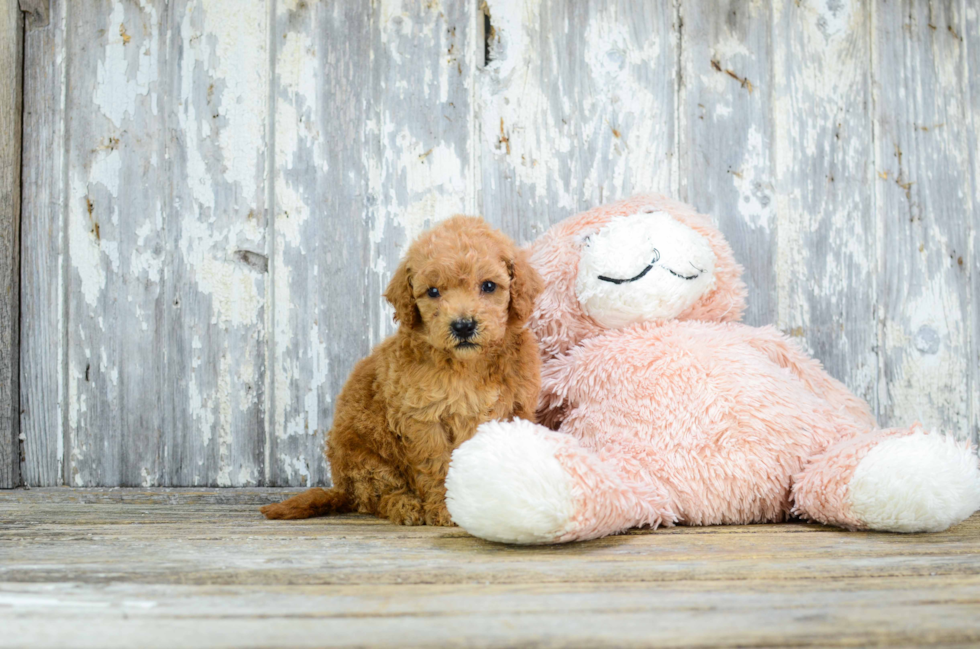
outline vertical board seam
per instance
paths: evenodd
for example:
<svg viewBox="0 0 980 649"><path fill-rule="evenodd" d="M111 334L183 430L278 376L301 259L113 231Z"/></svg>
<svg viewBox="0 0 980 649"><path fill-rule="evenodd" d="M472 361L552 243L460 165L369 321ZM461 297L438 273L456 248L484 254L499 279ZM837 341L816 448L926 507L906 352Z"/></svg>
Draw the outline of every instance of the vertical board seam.
<svg viewBox="0 0 980 649"><path fill-rule="evenodd" d="M17 224L17 236L13 244L16 248L17 264L11 270L16 287L16 313L13 318L16 329L11 338L12 354L10 371L12 384L10 388L11 402L10 422L12 436L12 468L16 473L11 487L22 487L25 483L26 463L24 435L21 426L21 333L23 329L23 293L22 286L24 194L25 196L24 177L25 148L24 144L25 122L25 84L27 72L26 62L27 56L27 33L28 15L20 13L21 24L20 73L20 109L19 132L20 146L18 171L19 175L18 182L20 197L17 213L15 217Z"/></svg>
<svg viewBox="0 0 980 649"><path fill-rule="evenodd" d="M767 17L769 29L767 31L767 65L769 74L767 95L768 99L766 108L769 133L769 166L768 173L771 180L774 201L768 225L770 234L770 257L775 267L770 270L770 280L776 284L770 290L773 303L770 308L769 320L778 330L779 324L781 283L779 262L780 222L779 198L781 189L778 177L779 166L777 156L778 151L777 140L779 136L776 120L777 111L775 110L776 82L774 35L776 17L773 10L773 6L771 2L767 6Z"/></svg>
<svg viewBox="0 0 980 649"><path fill-rule="evenodd" d="M174 302L179 299L178 288L174 279L174 258L179 256L179 250L168 236L164 243L163 254L167 260L161 273L160 293L165 296L164 313L164 330L166 337L175 330L184 312L183 301L178 311ZM161 116L165 140L164 151L164 170L170 189L162 196L163 208L164 224L178 221L175 196L176 191L175 164L173 152L174 132L173 111L164 109ZM175 365L172 350L164 350L165 354L162 371L172 383L169 391L171 426L175 426L178 420L177 391L180 379L170 374ZM181 21L177 10L168 5L165 9L168 28L163 48L169 54L173 51L172 42L176 41L177 46L183 46L177 39L182 39ZM165 465L160 466L157 478L163 484L180 487L185 480L180 476L184 466L184 452L182 451L175 472ZM166 96L174 96L178 78L183 73L175 60L166 64L170 71L164 78ZM165 446L165 457L172 462L178 453L167 451ZM181 131L181 142L189 142L189 136ZM169 294L167 282L173 286L174 294ZM176 122L179 129L179 115Z"/></svg>
<svg viewBox="0 0 980 649"><path fill-rule="evenodd" d="M681 116L683 103L681 99L683 80L683 19L681 9L681 0L675 0L674 6L676 33L675 31L676 45L675 49L676 55L676 68L674 84L674 159L671 169L672 174L671 189L676 199L681 199L680 181L681 177Z"/></svg>
<svg viewBox="0 0 980 649"><path fill-rule="evenodd" d="M164 228L175 218L174 201L173 197L175 186L171 149L172 135L169 117L170 111L166 110L162 116L162 132L165 139L163 165L168 189L161 198ZM159 293L164 297L163 318L163 330L167 336L174 328L174 320L179 317L175 312L175 299L168 292L168 280L172 270L172 246L168 240L163 253L165 261L161 274ZM177 422L176 386L171 377L172 359L165 348L162 371L164 376L164 385L169 387L169 413L166 413L167 403L163 403L164 417L170 416L171 427ZM173 35L180 32L176 23L176 11L170 11L168 5L164 18L159 24L166 24L166 37L161 46L169 60ZM182 454L175 471L168 471L166 466L161 466L157 486L175 486L182 481L179 477L183 462ZM163 96L171 96L175 84L175 77L180 74L179 67L167 61L163 78ZM164 443L164 457L174 462L174 454L169 454Z"/></svg>
<svg viewBox="0 0 980 649"><path fill-rule="evenodd" d="M276 0L269 0L268 13L268 62L269 66L267 108L266 149L266 212L267 216L266 229L268 264L266 312L266 357L265 378L266 389L265 402L266 413L264 418L265 424L262 455L263 460L262 481L263 486L269 485L271 478L271 436L276 425L276 318L276 205L275 201L276 175L275 135L276 121L276 57L277 7Z"/></svg>
<svg viewBox="0 0 980 649"><path fill-rule="evenodd" d="M482 117L478 107L481 72L486 66L487 35L485 28L486 15L484 8L486 0L471 0L474 8L470 13L470 66L471 70L469 94L470 101L469 122L470 140L469 145L470 181L467 210L471 213L481 216L485 215L482 192Z"/></svg>
<svg viewBox="0 0 980 649"><path fill-rule="evenodd" d="M875 353L877 361L877 370L875 380L875 396L874 413L876 422L881 426L882 380L884 372L884 324L881 311L880 278L883 271L882 244L881 238L883 230L879 210L879 188L878 175L879 161L878 156L879 124L877 109L877 84L875 75L876 27L877 14L874 0L868 6L869 67L871 103L870 116L871 125L872 169L871 177L872 187L871 197L875 228L874 238L875 244L874 301L873 314L875 319L876 341Z"/></svg>
<svg viewBox="0 0 980 649"><path fill-rule="evenodd" d="M70 11L71 2L63 1L62 6L61 27L63 31L64 57L61 90L61 126L63 135L62 150L61 188L62 228L61 237L62 241L61 278L59 291L62 313L62 352L61 356L62 376L61 386L62 392L61 406L62 424L61 439L62 451L58 460L60 465L59 476L60 485L71 485L70 475L71 467L71 436L69 426L69 363L70 309L69 298L70 273L69 216L70 211L69 178L70 152L70 121L67 114L70 77L70 63L67 55L71 52Z"/></svg>
<svg viewBox="0 0 980 649"><path fill-rule="evenodd" d="M675 10L676 38L677 42L676 51L675 97L674 116L675 135L674 141L676 161L674 168L676 175L673 185L675 196L678 200L689 201L686 192L686 182L682 187L682 155L682 129L685 125L682 113L684 104L683 97L684 93L683 64L683 49L684 41L682 0L675 0L674 6Z"/></svg>
<svg viewBox="0 0 980 649"><path fill-rule="evenodd" d="M968 329L970 357L967 366L967 409L971 443L978 444L980 435L976 420L976 399L975 392L977 380L978 354L975 323L977 319L975 258L976 252L976 217L980 208L977 201L977 191L980 180L977 176L976 150L977 128L970 72L970 38L962 38L964 67L962 81L966 94L965 108L967 112L966 119L968 123L967 133L974 137L968 137L967 146L971 196L970 226L967 242L968 247L967 254L968 262L966 266L968 274L967 285L968 312L970 319ZM966 0L961 0L961 11L962 21L959 33L966 36L969 25Z"/></svg>

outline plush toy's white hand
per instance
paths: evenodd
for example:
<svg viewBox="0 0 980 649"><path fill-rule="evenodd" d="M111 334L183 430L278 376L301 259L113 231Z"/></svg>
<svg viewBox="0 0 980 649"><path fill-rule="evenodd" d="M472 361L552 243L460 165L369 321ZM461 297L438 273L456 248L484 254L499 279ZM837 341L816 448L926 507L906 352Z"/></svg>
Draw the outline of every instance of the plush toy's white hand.
<svg viewBox="0 0 980 649"><path fill-rule="evenodd" d="M638 471L622 470L630 464L636 469L636 462L627 457L595 453L582 446L574 436L521 420L510 422L494 421L481 425L476 435L454 452L446 480L447 507L454 521L469 533L488 540L519 544L540 544L599 538L635 527L669 525L676 521L667 492L657 480Z"/></svg>
<svg viewBox="0 0 980 649"><path fill-rule="evenodd" d="M482 424L474 437L463 444L454 452L446 480L447 495L446 503L454 522L474 536L493 541L522 544L554 543L566 532L575 510L571 478L556 457L557 445L553 437L559 434L525 420L518 419L511 422L494 421Z"/></svg>

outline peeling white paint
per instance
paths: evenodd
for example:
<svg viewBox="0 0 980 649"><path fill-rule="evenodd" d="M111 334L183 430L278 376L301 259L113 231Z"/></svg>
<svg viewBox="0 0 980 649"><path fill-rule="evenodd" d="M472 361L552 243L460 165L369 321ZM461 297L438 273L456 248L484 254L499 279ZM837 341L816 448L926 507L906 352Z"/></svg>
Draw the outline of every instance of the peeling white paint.
<svg viewBox="0 0 980 649"><path fill-rule="evenodd" d="M125 25L125 3L114 1L105 35L104 58L96 68L96 80L93 101L116 128L122 128L125 119L134 117L137 111L136 104L138 97L148 95L151 87L157 80L159 40L155 38L148 38L145 48L137 36L128 34ZM156 7L141 1L138 8L147 15L130 22L130 28L139 24L145 25L148 32L153 33L159 27ZM135 58L135 72L132 64Z"/></svg>
<svg viewBox="0 0 980 649"><path fill-rule="evenodd" d="M78 274L81 291L90 307L95 307L106 284L106 270L102 257L103 252L116 252L110 260L113 270L118 271L119 266L118 251L113 242L102 239L101 223L113 219L116 208L114 204L119 192L120 173L122 161L118 151L113 150L106 155L96 155L86 177L83 169L75 168L71 170L69 201L69 247L72 265ZM113 197L113 205L105 205L89 191L100 187Z"/></svg>
<svg viewBox="0 0 980 649"><path fill-rule="evenodd" d="M260 323L260 310L264 306L265 296L259 290L257 273L234 260L232 247L223 241L225 237L215 234L207 223L185 218L179 243L179 249L185 262L190 269L198 290L212 298L213 321L240 326L254 326Z"/></svg>
<svg viewBox="0 0 980 649"><path fill-rule="evenodd" d="M227 181L238 185L247 201L259 198L259 182L261 177L256 168L261 168L264 152L258 144L264 137L268 84L268 56L266 47L267 13L265 0L201 0L208 26L208 35L215 41L217 60L211 72L222 84L218 108L226 123L220 129L218 137L224 165L224 176Z"/></svg>
<svg viewBox="0 0 980 649"><path fill-rule="evenodd" d="M231 477L231 473L234 468L234 459L232 455L232 415L231 411L230 360L227 355L223 355L218 363L217 374L217 388L215 393L218 409L217 425L218 451L218 471L215 483L219 486L241 486L241 483L234 482Z"/></svg>

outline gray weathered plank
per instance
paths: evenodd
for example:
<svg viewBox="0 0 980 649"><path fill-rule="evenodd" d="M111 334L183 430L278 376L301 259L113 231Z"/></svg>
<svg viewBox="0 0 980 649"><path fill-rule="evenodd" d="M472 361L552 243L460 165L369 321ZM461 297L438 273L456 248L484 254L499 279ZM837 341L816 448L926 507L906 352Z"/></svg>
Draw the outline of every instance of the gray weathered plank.
<svg viewBox="0 0 980 649"><path fill-rule="evenodd" d="M276 301L272 315L274 344L270 392L273 406L266 463L269 483L303 485L330 483L322 445L332 419L332 403L355 359L365 354L373 342L368 327L371 304L380 296L375 282L369 282L368 226L374 207L367 192L369 162L376 147L365 134L365 121L371 117L374 105L371 51L376 38L371 14L356 2L310 3L278 2L273 42L276 46L274 91L275 148L275 238L271 268Z"/></svg>
<svg viewBox="0 0 980 649"><path fill-rule="evenodd" d="M980 230L980 8L973 6L968 8L965 17L964 37L966 45L967 60L963 71L971 100L967 147L970 163L973 208L968 225L970 229L970 307L972 320L971 327L971 352L967 367L971 382L970 396L972 440L974 444L980 443L980 380L980 251L977 246L977 234Z"/></svg>
<svg viewBox="0 0 980 649"><path fill-rule="evenodd" d="M67 26L67 131L66 230L68 239L67 382L66 483L78 486L92 485L139 484L156 480L164 461L159 441L170 396L164 380L168 355L163 290L169 195L166 118L169 110L160 111L159 99L168 96L168 58L161 47L166 38L168 13L132 4L83 1L65 3Z"/></svg>
<svg viewBox="0 0 980 649"><path fill-rule="evenodd" d="M755 326L773 323L777 316L775 175L771 152L773 129L770 99L773 95L771 26L773 18L769 3L740 0L728 0L720 3L680 2L681 81L678 113L680 161L680 196L701 211L714 216L734 249L736 258L744 265L749 297L744 321Z"/></svg>
<svg viewBox="0 0 980 649"><path fill-rule="evenodd" d="M22 81L23 61L23 18L17 0L0 0L0 488L11 488L21 484L19 428L19 351L20 245Z"/></svg>
<svg viewBox="0 0 980 649"><path fill-rule="evenodd" d="M67 239L65 228L66 129L65 98L67 86L65 2L54 0L46 26L37 25L34 17L28 17L25 45L23 179L21 341L21 428L24 438L24 483L30 486L48 486L64 484L64 415L66 340L66 269Z"/></svg>
<svg viewBox="0 0 980 649"><path fill-rule="evenodd" d="M677 70L676 16L669 4L624 0L613 3L515 0L488 0L491 60L478 78L482 213L521 243L534 239L551 224L583 209L645 191L677 193L677 156L675 123Z"/></svg>
<svg viewBox="0 0 980 649"><path fill-rule="evenodd" d="M969 413L971 388L970 347L970 221L973 208L969 172L970 155L967 125L970 117L964 38L966 26L963 5L957 2L909 3L878 3L873 6L872 19L877 220L880 235L878 288L880 332L880 418L884 425L907 425L917 420L965 439L972 437Z"/></svg>
<svg viewBox="0 0 980 649"><path fill-rule="evenodd" d="M174 394L162 413L157 453L164 453L156 470L145 484L252 486L265 483L264 455L267 411L267 323L270 207L268 197L270 61L269 50L271 0L188 1L173 3L153 2L169 19L170 47L161 57L172 71L170 96L159 109L167 116L167 157L170 161L160 178L169 184L165 216L168 233L162 249L146 250L149 259L164 266L165 298L159 303L166 329L161 332L167 355L166 375L158 378L157 388ZM120 433L140 424L132 419ZM144 455L142 462L157 461Z"/></svg>
<svg viewBox="0 0 980 649"><path fill-rule="evenodd" d="M268 458L270 484L301 485L330 482L322 445L332 420L333 403L355 362L394 328L381 294L406 244L430 222L474 208L470 132L472 117L470 93L474 71L473 4L417 2L375 4L368 12L361 2L311 3L279 2L275 38L276 237L273 270L275 290L274 400Z"/></svg>
<svg viewBox="0 0 980 649"><path fill-rule="evenodd" d="M262 480L262 445L264 441L264 268L254 260L265 257L265 154L268 79L266 1L185 4L104 2L71 3L67 110L70 114L67 230L70 255L67 384L68 482L75 485L256 484Z"/></svg>
<svg viewBox="0 0 980 649"><path fill-rule="evenodd" d="M774 67L772 97L777 247L778 327L801 341L824 365L828 371L875 407L878 375L877 328L875 320L877 249L874 190L869 23L869 5L858 0L837 3L781 2L774 5L772 47Z"/></svg>

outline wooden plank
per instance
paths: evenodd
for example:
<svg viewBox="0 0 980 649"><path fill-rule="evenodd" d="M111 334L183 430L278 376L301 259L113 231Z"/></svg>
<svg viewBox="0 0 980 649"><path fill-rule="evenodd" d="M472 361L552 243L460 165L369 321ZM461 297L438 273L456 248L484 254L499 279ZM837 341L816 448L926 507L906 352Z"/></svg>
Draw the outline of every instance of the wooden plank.
<svg viewBox="0 0 980 649"><path fill-rule="evenodd" d="M167 95L166 57L160 46L166 37L167 14L160 15L156 7L81 1L66 4L68 32L64 53L68 67L67 116L66 232L68 240L67 391L67 431L65 483L77 485L141 484L141 479L155 481L162 470L159 438L171 391L164 389L167 348L162 264L167 247L168 175L166 111L159 111L158 97Z"/></svg>
<svg viewBox="0 0 980 649"><path fill-rule="evenodd" d="M775 172L772 157L773 127L770 100L773 94L770 31L773 21L771 5L743 0L728 0L718 3L680 2L681 87L678 110L680 161L680 196L701 211L715 217L734 250L736 259L744 265L749 295L744 321L753 325L772 324L777 316Z"/></svg>
<svg viewBox="0 0 980 649"><path fill-rule="evenodd" d="M969 153L973 195L972 193L973 208L969 223L972 234L970 241L970 270L971 274L970 295L970 306L972 319L971 336L971 354L968 365L970 379L972 443L980 445L980 369L980 294L980 252L977 247L976 233L980 231L980 8L968 7L965 17L965 27L963 35L966 44L967 62L964 70L971 103L970 108L971 117L967 147Z"/></svg>
<svg viewBox="0 0 980 649"><path fill-rule="evenodd" d="M164 389L173 390L172 419L163 418L162 450L164 454L156 478L138 484L252 486L264 483L267 404L267 309L272 284L268 281L270 216L268 175L270 131L270 0L187 1L182 3L158 3L161 12L170 12L170 46L165 59L174 72L172 93L165 104L175 117L167 126L171 134L169 180L170 251L164 263L166 283L164 346L170 353Z"/></svg>
<svg viewBox="0 0 980 649"><path fill-rule="evenodd" d="M815 5L785 2L774 5L772 55L774 65L772 98L777 227L778 328L799 339L830 373L875 407L878 375L875 279L877 270L871 94L870 7L860 2Z"/></svg>
<svg viewBox="0 0 980 649"><path fill-rule="evenodd" d="M675 124L678 49L676 15L670 4L626 0L610 3L516 0L487 0L490 61L478 79L483 215L522 243L532 240L554 222L593 206L648 190L677 194L677 153Z"/></svg>
<svg viewBox="0 0 980 649"><path fill-rule="evenodd" d="M323 457L324 438L331 425L334 401L354 364L393 329L390 312L381 296L406 244L429 223L474 208L470 132L472 113L470 93L475 64L472 3L409 2L376 4L369 13L360 2L311 3L284 2L277 4L275 119L276 248L273 269L275 285L274 408L269 447L269 483L285 485L329 484L328 470Z"/></svg>
<svg viewBox="0 0 980 649"><path fill-rule="evenodd" d="M70 248L68 339L68 482L75 485L258 484L262 479L262 446L264 439L264 270L259 260L265 256L265 111L267 103L267 2L155 3L140 5L95 1L71 4L71 33L67 46L70 126L67 230Z"/></svg>
<svg viewBox="0 0 980 649"><path fill-rule="evenodd" d="M0 602L1 646L159 646L216 646L397 645L620 646L640 644L715 646L834 646L882 644L972 643L980 640L977 602L980 597L980 514L944 533L917 535L858 533L804 524L703 527L642 531L580 544L524 548L483 542L456 528L399 527L372 517L352 515L287 522L262 520L254 506L278 492L266 489L180 490L78 490L61 488L9 492L0 497Z"/></svg>
<svg viewBox="0 0 980 649"><path fill-rule="evenodd" d="M333 402L355 360L367 353L373 341L368 329L369 315L381 296L376 282L370 281L369 220L377 210L367 193L368 164L375 149L365 132L365 121L371 118L374 101L371 50L377 39L371 13L351 2L310 3L278 2L274 34L275 52L275 248L272 269L275 286L273 370L271 374L273 400L267 461L268 483L302 485L329 484L329 473L324 456L324 441L332 419Z"/></svg>
<svg viewBox="0 0 980 649"><path fill-rule="evenodd" d="M134 582L149 574L159 584L234 585L457 584L489 581L495 584L541 584L567 581L632 583L727 580L745 580L758 584L820 583L838 579L953 577L974 582L980 573L980 514L941 534L851 533L833 528L797 523L770 525L690 527L645 530L585 543L528 548L500 545L476 539L458 528L402 527L367 515L349 515L284 522L264 520L256 505L276 497L275 489L224 490L83 490L56 488L4 493L0 500L0 540L4 551L0 582L69 580L87 583ZM342 563L324 560L334 554L345 557ZM171 575L159 568L171 565L180 566ZM220 582L207 580L216 570L222 573ZM112 562L113 570L106 573L103 562Z"/></svg>
<svg viewBox="0 0 980 649"><path fill-rule="evenodd" d="M296 590L237 589L124 585L110 589L75 584L0 585L0 601L9 602L20 617L5 620L6 637L0 646L70 645L80 647L170 646L285 647L353 646L524 646L547 647L578 646L729 646L733 639L740 646L913 646L975 642L980 636L975 614L978 589L974 584L945 589L935 586L906 594L893 587L844 595L825 589L813 594L783 591L748 593L738 589L741 583L716 583L702 590L624 588L622 584L524 588L471 585L449 589L428 586L357 589L331 587Z"/></svg>
<svg viewBox="0 0 980 649"><path fill-rule="evenodd" d="M11 488L20 485L19 398L19 339L21 164L22 90L23 54L23 18L17 0L3 0L0 4L0 488Z"/></svg>
<svg viewBox="0 0 980 649"><path fill-rule="evenodd" d="M67 14L63 0L53 0L48 23L42 27L33 16L28 18L25 45L23 179L21 341L21 429L24 439L24 483L29 486L52 486L64 483L64 418L66 339L66 265L67 241L65 229L66 127L65 101L67 88L65 51Z"/></svg>
<svg viewBox="0 0 980 649"><path fill-rule="evenodd" d="M969 413L971 389L970 379L970 221L973 209L969 172L969 104L966 55L963 35L967 26L961 2L901 3L900 7L885 3L874 4L872 18L877 219L879 234L879 303L881 370L879 381L880 418L883 425L907 425L917 420L965 439L973 437Z"/></svg>

